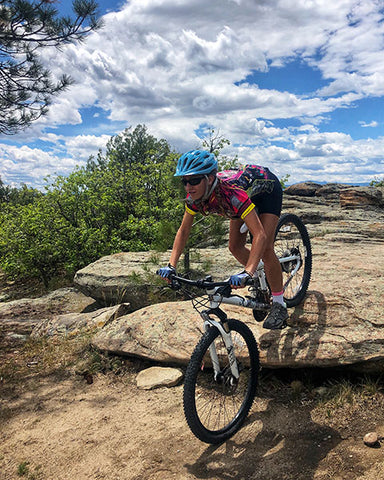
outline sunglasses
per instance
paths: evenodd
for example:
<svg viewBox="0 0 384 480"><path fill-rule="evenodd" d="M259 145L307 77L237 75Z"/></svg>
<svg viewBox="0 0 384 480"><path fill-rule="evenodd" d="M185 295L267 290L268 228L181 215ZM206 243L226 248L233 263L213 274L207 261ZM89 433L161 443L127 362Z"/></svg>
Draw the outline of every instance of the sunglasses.
<svg viewBox="0 0 384 480"><path fill-rule="evenodd" d="M195 186L199 184L205 177L203 176L199 176L201 177L197 177L189 179L183 179L181 180L183 185L185 186L188 184L192 185L190 186Z"/></svg>

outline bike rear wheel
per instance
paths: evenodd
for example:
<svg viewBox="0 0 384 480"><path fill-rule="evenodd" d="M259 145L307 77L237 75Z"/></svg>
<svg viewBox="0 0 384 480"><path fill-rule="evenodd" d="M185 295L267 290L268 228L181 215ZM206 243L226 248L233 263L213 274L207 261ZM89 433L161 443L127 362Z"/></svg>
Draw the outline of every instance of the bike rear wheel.
<svg viewBox="0 0 384 480"><path fill-rule="evenodd" d="M219 331L215 326L210 327L198 343L191 357L185 376L183 403L186 420L191 430L197 438L204 442L212 444L222 443L239 430L249 412L255 396L258 381L259 365L259 358L257 344L251 330L243 323L237 320L231 319L227 321L232 335L232 339L240 376L237 380L232 376L229 361L228 353ZM215 377L209 352L210 345L215 346L220 366L220 374Z"/></svg>
<svg viewBox="0 0 384 480"><path fill-rule="evenodd" d="M299 259L286 262L281 264L283 275L284 295L284 299L288 307L292 307L298 305L304 298L308 288L310 280L312 268L312 254L310 240L306 227L298 216L288 213L281 216L277 226L274 246L277 257L280 258L291 256L295 256Z"/></svg>

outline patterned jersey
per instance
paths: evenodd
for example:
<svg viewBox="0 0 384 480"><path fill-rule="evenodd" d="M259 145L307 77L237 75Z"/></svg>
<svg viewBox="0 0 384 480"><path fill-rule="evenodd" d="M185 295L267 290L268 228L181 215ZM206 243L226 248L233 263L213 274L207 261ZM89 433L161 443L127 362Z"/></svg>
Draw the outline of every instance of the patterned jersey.
<svg viewBox="0 0 384 480"><path fill-rule="evenodd" d="M274 180L269 178L270 174L269 169L256 165L246 165L243 170L229 170L217 173L218 183L211 195L207 200L199 202L194 202L188 194L186 200L186 211L191 214L201 213L204 215L214 213L231 218L240 218L244 219L255 207L250 198L253 198L259 194L272 192L274 184Z"/></svg>

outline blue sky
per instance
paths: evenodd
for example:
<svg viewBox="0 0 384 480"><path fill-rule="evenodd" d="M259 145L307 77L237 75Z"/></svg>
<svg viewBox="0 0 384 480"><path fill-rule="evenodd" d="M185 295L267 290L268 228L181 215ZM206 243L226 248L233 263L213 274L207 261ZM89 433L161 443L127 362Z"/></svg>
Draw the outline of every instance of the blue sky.
<svg viewBox="0 0 384 480"><path fill-rule="evenodd" d="M280 176L290 175L289 183L307 180L327 182L366 183L384 175L384 0L257 0L116 0L103 0L98 2L105 26L78 45L69 45L60 52L48 48L42 54L42 60L55 76L69 72L76 83L54 100L49 113L25 131L13 136L0 136L0 176L5 183L16 185L23 183L42 189L47 175L68 174L105 146L108 139L129 127L144 123L155 137L165 139L180 153L200 146L202 136L209 125L232 142L224 153L238 156L241 162L267 166ZM57 4L63 13L69 14L68 0Z"/></svg>

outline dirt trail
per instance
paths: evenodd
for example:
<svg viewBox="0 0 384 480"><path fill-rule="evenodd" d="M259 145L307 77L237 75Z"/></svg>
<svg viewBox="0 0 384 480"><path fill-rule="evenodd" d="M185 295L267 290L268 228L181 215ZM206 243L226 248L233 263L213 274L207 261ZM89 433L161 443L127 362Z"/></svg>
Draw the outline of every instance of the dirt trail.
<svg viewBox="0 0 384 480"><path fill-rule="evenodd" d="M82 377L58 378L55 374L23 387L14 398L8 399L2 412L0 442L0 480L20 479L18 471L23 462L27 462L25 479L106 479L110 480L179 479L207 478L221 480L227 479L288 480L359 479L376 480L378 471L384 471L383 448L371 449L364 446L362 439L365 433L372 429L384 432L384 412L382 394L370 399L375 405L350 405L326 417L323 409L310 399L293 400L289 398L288 387L274 388L272 395L262 394L256 401L246 424L240 432L222 446L214 447L203 444L193 437L184 421L181 402L182 387L144 391L136 389L133 376L120 380L110 375L96 375L92 384L87 384Z"/></svg>

